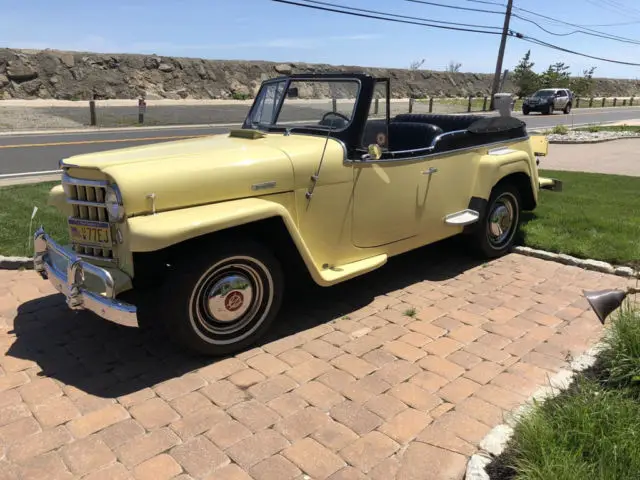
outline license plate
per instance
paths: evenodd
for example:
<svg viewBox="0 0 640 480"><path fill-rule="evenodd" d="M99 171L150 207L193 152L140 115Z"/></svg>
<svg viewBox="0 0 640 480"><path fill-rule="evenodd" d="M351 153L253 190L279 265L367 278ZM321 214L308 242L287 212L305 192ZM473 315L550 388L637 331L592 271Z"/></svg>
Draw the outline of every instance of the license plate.
<svg viewBox="0 0 640 480"><path fill-rule="evenodd" d="M77 243L104 246L112 246L110 226L105 222L98 222L76 219L69 219L69 232L71 241Z"/></svg>

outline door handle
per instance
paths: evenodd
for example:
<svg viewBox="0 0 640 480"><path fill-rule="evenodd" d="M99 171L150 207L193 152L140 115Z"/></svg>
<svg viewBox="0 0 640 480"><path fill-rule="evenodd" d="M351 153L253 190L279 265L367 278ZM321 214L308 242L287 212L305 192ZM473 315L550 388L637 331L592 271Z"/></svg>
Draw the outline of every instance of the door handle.
<svg viewBox="0 0 640 480"><path fill-rule="evenodd" d="M426 175L430 175L437 172L438 170L438 169L434 167L431 167L426 170L421 172L421 174Z"/></svg>

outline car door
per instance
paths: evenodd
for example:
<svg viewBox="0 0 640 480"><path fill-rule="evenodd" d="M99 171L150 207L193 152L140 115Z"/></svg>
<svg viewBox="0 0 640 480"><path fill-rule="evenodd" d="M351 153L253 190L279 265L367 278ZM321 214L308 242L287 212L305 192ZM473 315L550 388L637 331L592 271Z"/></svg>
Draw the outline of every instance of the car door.
<svg viewBox="0 0 640 480"><path fill-rule="evenodd" d="M568 95L566 91L564 90L557 90L557 95L555 99L554 106L555 109L560 109L560 110L564 109L567 103L568 99Z"/></svg>
<svg viewBox="0 0 640 480"><path fill-rule="evenodd" d="M366 161L354 161L353 166L354 183L353 188L353 208L352 239L355 246L362 247L374 247L388 244L418 235L422 226L422 219L426 203L427 192L431 178L427 163L423 157L407 159L385 159Z"/></svg>

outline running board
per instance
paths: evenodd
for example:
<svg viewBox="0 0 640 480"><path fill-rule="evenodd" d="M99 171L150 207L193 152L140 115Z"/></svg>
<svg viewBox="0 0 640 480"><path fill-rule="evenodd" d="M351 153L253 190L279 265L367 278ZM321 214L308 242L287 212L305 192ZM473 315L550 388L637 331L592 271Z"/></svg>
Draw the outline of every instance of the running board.
<svg viewBox="0 0 640 480"><path fill-rule="evenodd" d="M328 285L334 284L354 277L367 272L377 269L386 263L388 258L387 254L381 254L361 260L342 265L332 266L326 265L320 272L321 277L325 284Z"/></svg>
<svg viewBox="0 0 640 480"><path fill-rule="evenodd" d="M465 209L465 210L448 215L444 219L446 224L450 225L459 226L464 226L475 223L479 220L479 212L469 209Z"/></svg>

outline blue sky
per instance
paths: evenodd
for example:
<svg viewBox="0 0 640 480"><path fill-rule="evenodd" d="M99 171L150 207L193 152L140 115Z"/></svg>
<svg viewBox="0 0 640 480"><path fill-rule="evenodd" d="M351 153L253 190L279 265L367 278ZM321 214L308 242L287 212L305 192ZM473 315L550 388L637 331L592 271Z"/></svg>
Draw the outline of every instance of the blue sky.
<svg viewBox="0 0 640 480"><path fill-rule="evenodd" d="M24 2L0 0L0 47L25 48L50 48L118 53L145 53L218 59L264 60L392 67L406 68L412 61L424 59L423 68L441 70L451 61L462 63L462 71L493 72L500 36L440 30L324 12L262 0L111 0L102 2L82 0L31 0ZM515 6L581 25L639 21L630 25L591 28L620 36L640 39L640 1L629 0L515 0ZM585 68L596 66L596 76L640 78L640 67L621 66L562 53L516 39L508 39L504 68L512 69L529 47L537 68L543 69L552 62L564 61L578 74ZM437 20L502 27L503 19L501 15L461 11L398 0L325 0L333 3ZM512 29L567 48L599 56L640 63L640 45L631 45L580 34L557 36L547 34L535 26L513 18ZM490 5L462 0L431 0L469 8L501 9L500 5ZM559 33L568 33L572 28L536 18L546 29ZM621 13L621 5L625 6L627 13Z"/></svg>

